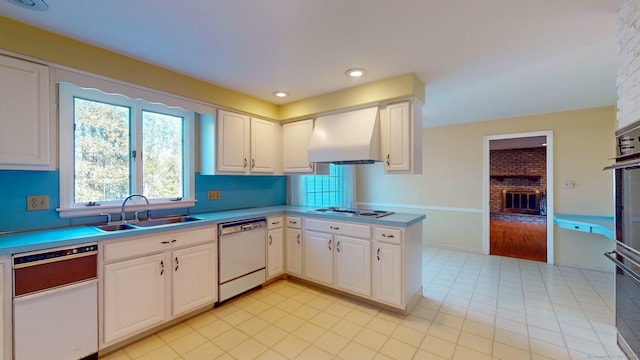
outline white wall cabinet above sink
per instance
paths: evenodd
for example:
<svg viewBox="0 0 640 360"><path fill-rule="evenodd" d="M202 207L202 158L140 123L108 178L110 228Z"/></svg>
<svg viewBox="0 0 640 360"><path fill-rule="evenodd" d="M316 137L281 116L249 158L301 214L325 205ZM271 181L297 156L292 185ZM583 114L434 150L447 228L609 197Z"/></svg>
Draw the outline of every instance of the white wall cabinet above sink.
<svg viewBox="0 0 640 360"><path fill-rule="evenodd" d="M219 110L216 119L211 116L202 116L200 121L201 129L201 171L202 175L226 174L230 175L255 174L278 174L282 172L282 127L278 123L224 110Z"/></svg>
<svg viewBox="0 0 640 360"><path fill-rule="evenodd" d="M0 55L0 169L27 170L51 170L55 168L55 128L50 125L50 89L49 70L47 66L6 56Z"/></svg>

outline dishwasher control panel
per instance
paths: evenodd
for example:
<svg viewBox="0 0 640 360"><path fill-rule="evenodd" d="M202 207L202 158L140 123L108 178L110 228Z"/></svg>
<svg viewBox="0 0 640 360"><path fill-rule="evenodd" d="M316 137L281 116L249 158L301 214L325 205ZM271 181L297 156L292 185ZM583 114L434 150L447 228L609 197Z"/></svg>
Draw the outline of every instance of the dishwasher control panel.
<svg viewBox="0 0 640 360"><path fill-rule="evenodd" d="M88 245L84 245L72 247L52 249L19 254L14 255L13 262L14 267L24 264L48 260L67 257L82 254L96 252L98 251L98 244L90 244Z"/></svg>

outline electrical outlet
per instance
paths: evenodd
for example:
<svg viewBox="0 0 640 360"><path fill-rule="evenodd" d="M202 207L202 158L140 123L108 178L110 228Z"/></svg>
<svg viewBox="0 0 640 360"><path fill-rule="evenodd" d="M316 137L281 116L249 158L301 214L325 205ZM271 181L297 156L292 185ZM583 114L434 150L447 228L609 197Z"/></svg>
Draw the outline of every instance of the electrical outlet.
<svg viewBox="0 0 640 360"><path fill-rule="evenodd" d="M208 200L219 200L220 198L220 191L218 190L209 190L207 196L208 194Z"/></svg>
<svg viewBox="0 0 640 360"><path fill-rule="evenodd" d="M37 195L33 196L27 196L27 211L41 210L45 210L49 209L49 196L47 195Z"/></svg>

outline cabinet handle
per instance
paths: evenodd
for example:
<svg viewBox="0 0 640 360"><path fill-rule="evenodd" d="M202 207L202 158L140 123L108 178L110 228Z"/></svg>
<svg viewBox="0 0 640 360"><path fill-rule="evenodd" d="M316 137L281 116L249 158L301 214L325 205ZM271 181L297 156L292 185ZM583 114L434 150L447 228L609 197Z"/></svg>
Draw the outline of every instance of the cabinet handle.
<svg viewBox="0 0 640 360"><path fill-rule="evenodd" d="M175 270L176 272L179 268L179 261L177 255L175 258L176 268L175 266Z"/></svg>
<svg viewBox="0 0 640 360"><path fill-rule="evenodd" d="M161 241L161 244L169 244L177 242L178 241L174 239L170 241Z"/></svg>
<svg viewBox="0 0 640 360"><path fill-rule="evenodd" d="M255 168L255 160L253 157L251 160L251 168Z"/></svg>
<svg viewBox="0 0 640 360"><path fill-rule="evenodd" d="M297 234L297 243L300 244L300 234Z"/></svg>
<svg viewBox="0 0 640 360"><path fill-rule="evenodd" d="M336 245L336 249L339 254L340 251L340 247L339 249L340 242L338 241Z"/></svg>
<svg viewBox="0 0 640 360"><path fill-rule="evenodd" d="M332 239L330 239L328 243L328 249L331 250L332 250L331 243L332 243Z"/></svg>
<svg viewBox="0 0 640 360"><path fill-rule="evenodd" d="M390 154L387 154L386 160L387 166L390 166Z"/></svg>
<svg viewBox="0 0 640 360"><path fill-rule="evenodd" d="M297 224L297 221L294 221L290 220L289 223L291 224L295 224L293 225Z"/></svg>
<svg viewBox="0 0 640 360"><path fill-rule="evenodd" d="M246 168L247 166L247 160L245 157L243 163L243 168Z"/></svg>
<svg viewBox="0 0 640 360"><path fill-rule="evenodd" d="M394 238L395 236L393 235L389 235L382 233L382 236L386 238Z"/></svg>
<svg viewBox="0 0 640 360"><path fill-rule="evenodd" d="M311 163L309 163L309 168L312 169L313 168Z"/></svg>
<svg viewBox="0 0 640 360"><path fill-rule="evenodd" d="M378 261L380 261L380 255L379 257L380 252L380 248L378 248L377 251L376 256Z"/></svg>
<svg viewBox="0 0 640 360"><path fill-rule="evenodd" d="M272 243L272 237L273 236L269 235L269 245L273 244Z"/></svg>
<svg viewBox="0 0 640 360"><path fill-rule="evenodd" d="M164 267L164 262L165 261L161 260L160 265L161 265L161 269L160 273L161 277L164 273L165 265Z"/></svg>
<svg viewBox="0 0 640 360"><path fill-rule="evenodd" d="M336 226L334 227L335 226L330 226L330 229L336 230L340 230L340 228Z"/></svg>
<svg viewBox="0 0 640 360"><path fill-rule="evenodd" d="M270 224L275 225L281 224L279 222L279 221L275 221Z"/></svg>

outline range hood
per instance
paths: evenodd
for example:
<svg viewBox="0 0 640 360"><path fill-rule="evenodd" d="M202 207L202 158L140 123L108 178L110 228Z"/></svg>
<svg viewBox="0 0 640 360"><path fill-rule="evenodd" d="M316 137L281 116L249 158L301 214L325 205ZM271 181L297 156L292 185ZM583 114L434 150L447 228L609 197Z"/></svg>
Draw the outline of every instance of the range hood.
<svg viewBox="0 0 640 360"><path fill-rule="evenodd" d="M317 117L310 141L308 153L309 162L344 164L365 164L382 161L380 153L380 131L378 106L323 116Z"/></svg>

